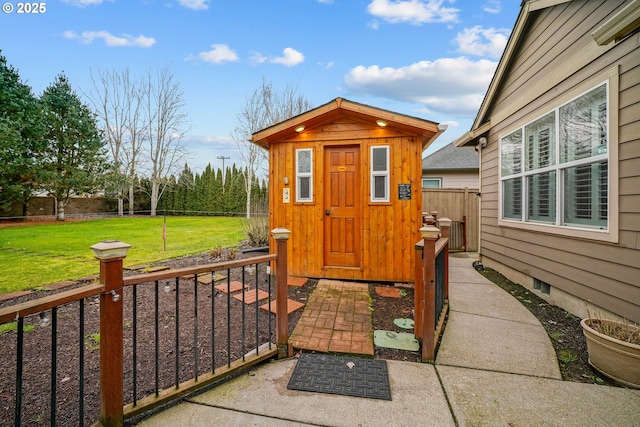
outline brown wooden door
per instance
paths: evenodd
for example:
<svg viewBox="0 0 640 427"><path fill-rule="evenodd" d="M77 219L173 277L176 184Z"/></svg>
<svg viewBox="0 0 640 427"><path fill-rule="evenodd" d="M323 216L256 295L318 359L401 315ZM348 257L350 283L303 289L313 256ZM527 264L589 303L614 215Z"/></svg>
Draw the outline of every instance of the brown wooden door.
<svg viewBox="0 0 640 427"><path fill-rule="evenodd" d="M360 161L359 146L349 146L347 147L329 147L325 148L324 169L324 255L325 265L330 266L360 267L361 212Z"/></svg>

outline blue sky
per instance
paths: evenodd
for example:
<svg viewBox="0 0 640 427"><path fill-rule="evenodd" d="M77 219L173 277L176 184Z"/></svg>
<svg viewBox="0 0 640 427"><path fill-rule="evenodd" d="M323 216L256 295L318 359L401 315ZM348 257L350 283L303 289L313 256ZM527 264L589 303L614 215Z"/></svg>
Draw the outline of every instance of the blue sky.
<svg viewBox="0 0 640 427"><path fill-rule="evenodd" d="M92 91L91 71L128 69L133 73L143 74L149 69L168 67L184 89L190 131L183 144L192 152L188 162L194 171L200 171L210 162L214 168L223 166L216 156L229 156L226 165L241 161L230 135L243 103L264 79L278 89L293 85L317 107L338 97L446 124L449 128L424 154L429 154L469 130L518 14L520 1L511 0L126 0L51 0L43 2L46 11L39 14L17 14L18 2L3 0L3 12L0 16L0 48L9 63L17 69L22 79L38 95L63 71L78 94ZM7 2L14 10L6 13Z"/></svg>

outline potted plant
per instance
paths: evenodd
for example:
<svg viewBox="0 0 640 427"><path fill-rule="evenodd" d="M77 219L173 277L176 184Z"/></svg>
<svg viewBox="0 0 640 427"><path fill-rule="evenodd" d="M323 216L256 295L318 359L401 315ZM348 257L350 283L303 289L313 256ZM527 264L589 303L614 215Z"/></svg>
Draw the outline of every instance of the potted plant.
<svg viewBox="0 0 640 427"><path fill-rule="evenodd" d="M640 389L640 326L625 320L621 322L602 318L598 316L590 316L580 321L586 339L590 365L603 374L621 384Z"/></svg>

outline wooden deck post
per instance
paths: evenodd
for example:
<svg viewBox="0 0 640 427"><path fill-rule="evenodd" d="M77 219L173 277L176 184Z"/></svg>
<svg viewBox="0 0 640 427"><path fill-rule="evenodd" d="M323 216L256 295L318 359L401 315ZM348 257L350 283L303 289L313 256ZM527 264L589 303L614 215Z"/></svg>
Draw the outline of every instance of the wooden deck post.
<svg viewBox="0 0 640 427"><path fill-rule="evenodd" d="M435 244L439 236L440 230L434 226L421 227L420 231L423 238L424 249L423 258L423 292L424 306L422 322L423 328L421 332L422 342L421 360L424 362L429 361L433 361L435 357L435 329L436 325L435 320Z"/></svg>
<svg viewBox="0 0 640 427"><path fill-rule="evenodd" d="M277 228L272 230L272 234L276 242L276 252L277 256L276 267L276 340L278 355L278 359L292 356L288 343L288 306L287 302L288 298L287 269L287 242L291 232L285 228Z"/></svg>
<svg viewBox="0 0 640 427"><path fill-rule="evenodd" d="M443 248L444 262L444 299L447 300L449 299L449 259L450 237L450 228L452 221L446 217L442 217L438 222L439 228L441 229L442 237L448 239L444 249Z"/></svg>
<svg viewBox="0 0 640 427"><path fill-rule="evenodd" d="M122 298L123 276L123 261L131 245L117 241L104 241L91 246L96 258L100 260L100 281L106 289L100 295L100 421L103 427L123 426L123 303Z"/></svg>

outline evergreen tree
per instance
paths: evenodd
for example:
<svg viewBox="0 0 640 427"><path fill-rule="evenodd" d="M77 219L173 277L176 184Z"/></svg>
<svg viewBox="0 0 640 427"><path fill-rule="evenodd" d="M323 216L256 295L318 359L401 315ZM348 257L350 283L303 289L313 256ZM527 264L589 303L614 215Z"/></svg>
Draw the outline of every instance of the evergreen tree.
<svg viewBox="0 0 640 427"><path fill-rule="evenodd" d="M71 196L84 193L93 193L101 188L103 174L108 167L105 155L105 145L98 129L95 115L80 99L73 91L66 77L62 74L45 90L40 99L43 108L45 120L45 157L43 163L43 177L42 186L57 198L57 220L64 220L64 209Z"/></svg>
<svg viewBox="0 0 640 427"><path fill-rule="evenodd" d="M28 202L38 183L41 173L41 157L44 131L44 122L38 99L33 95L30 87L22 83L16 70L7 64L6 58L0 54L0 211L8 212L14 204L18 203L22 204L22 216L26 215Z"/></svg>

